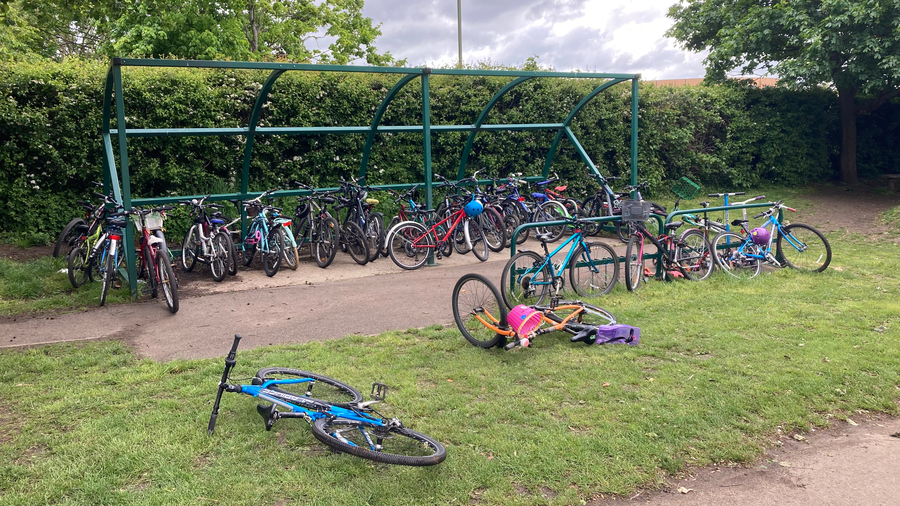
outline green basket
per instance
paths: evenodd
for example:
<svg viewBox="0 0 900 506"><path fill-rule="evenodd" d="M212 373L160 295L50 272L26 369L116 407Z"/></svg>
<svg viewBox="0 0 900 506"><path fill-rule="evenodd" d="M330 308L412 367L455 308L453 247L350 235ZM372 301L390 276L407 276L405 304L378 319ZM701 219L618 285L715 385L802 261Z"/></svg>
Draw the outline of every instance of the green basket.
<svg viewBox="0 0 900 506"><path fill-rule="evenodd" d="M696 195L700 188L700 186L686 177L682 177L675 185L672 190L678 197L684 200L690 200Z"/></svg>

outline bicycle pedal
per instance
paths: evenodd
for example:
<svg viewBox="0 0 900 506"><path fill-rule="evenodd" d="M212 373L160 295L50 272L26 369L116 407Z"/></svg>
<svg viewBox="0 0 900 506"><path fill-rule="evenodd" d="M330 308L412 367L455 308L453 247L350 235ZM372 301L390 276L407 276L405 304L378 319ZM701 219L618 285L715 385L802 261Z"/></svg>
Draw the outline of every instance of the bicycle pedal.
<svg viewBox="0 0 900 506"><path fill-rule="evenodd" d="M381 383L373 382L371 391L370 396L373 400L379 401L383 401L385 399L388 389L387 385Z"/></svg>

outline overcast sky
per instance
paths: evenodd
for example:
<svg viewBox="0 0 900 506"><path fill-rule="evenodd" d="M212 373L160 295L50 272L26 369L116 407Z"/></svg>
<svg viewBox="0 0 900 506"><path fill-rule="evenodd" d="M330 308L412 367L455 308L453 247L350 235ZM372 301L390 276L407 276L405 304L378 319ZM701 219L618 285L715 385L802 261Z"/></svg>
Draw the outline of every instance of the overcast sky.
<svg viewBox="0 0 900 506"><path fill-rule="evenodd" d="M539 63L560 71L577 70L616 73L642 73L644 79L658 79L704 77L703 55L683 51L663 35L673 22L665 14L679 0L462 0L463 60L468 63L488 59L494 62L510 65L522 64L529 56L537 55ZM390 51L395 57L408 58L409 66L455 64L458 57L457 32L457 0L365 0L364 14L382 25L383 35L374 42L379 51Z"/></svg>

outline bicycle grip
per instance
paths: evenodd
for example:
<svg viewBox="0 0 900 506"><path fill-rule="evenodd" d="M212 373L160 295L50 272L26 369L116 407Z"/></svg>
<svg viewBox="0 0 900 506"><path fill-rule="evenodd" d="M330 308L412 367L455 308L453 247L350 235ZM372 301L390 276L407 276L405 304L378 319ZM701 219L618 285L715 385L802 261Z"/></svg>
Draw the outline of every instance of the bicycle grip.
<svg viewBox="0 0 900 506"><path fill-rule="evenodd" d="M765 216L766 212L764 212L757 215L753 216L754 219L757 219L762 217Z"/></svg>
<svg viewBox="0 0 900 506"><path fill-rule="evenodd" d="M239 343L242 338L241 334L235 334L233 344L231 349L228 355L227 359L233 361L235 358L237 350Z"/></svg>
<svg viewBox="0 0 900 506"><path fill-rule="evenodd" d="M508 351L514 348L519 345L519 340L516 340L511 343L507 344L504 348L504 350Z"/></svg>

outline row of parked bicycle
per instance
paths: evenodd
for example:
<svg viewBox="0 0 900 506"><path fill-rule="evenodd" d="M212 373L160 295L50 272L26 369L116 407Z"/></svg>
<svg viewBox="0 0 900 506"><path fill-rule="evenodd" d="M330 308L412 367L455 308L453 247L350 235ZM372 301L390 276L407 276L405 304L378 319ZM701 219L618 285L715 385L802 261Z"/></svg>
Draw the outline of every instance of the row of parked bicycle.
<svg viewBox="0 0 900 506"><path fill-rule="evenodd" d="M369 197L370 188L356 181L342 181L338 190L320 191L299 182L296 186L311 193L300 197L292 215L271 204L276 188L247 201L232 200L233 205L246 209L250 221L246 235L240 234L239 219L225 217L222 204L207 203L208 197L178 202L191 208L192 223L185 234L178 259L183 271L191 272L198 263L206 264L216 282L237 273L239 262L249 267L258 251L265 274L273 277L282 265L297 269L299 249L306 246L320 268L329 267L339 249L347 252L359 265L387 255L403 269L419 269L430 258L472 252L481 261L509 246L520 223L558 222L520 230L515 239L519 245L533 232L544 243L544 256L525 250L509 260L515 271L533 271L522 285L527 293L564 285L563 273L569 268L569 284L584 296L608 293L619 277L619 258L608 244L583 238L600 232L601 225L583 219L600 216L619 216L611 225L620 239L626 243L625 283L632 291L655 274L645 264L645 246L656 245L662 265L661 276L705 279L717 265L734 275L756 274L765 263L823 270L830 260L830 247L821 233L805 224L782 226L775 217L784 206L779 203L763 215L767 224L750 231L747 219L719 222L704 216L685 215L683 221L669 224L661 231L650 215L666 216L666 207L641 199L640 192L647 185L627 186L619 193L609 188L609 178L598 177L602 190L581 201L565 196L566 186L550 187L559 180L555 177L535 184L535 191L519 191L530 184L518 175L492 181L483 192L476 175L452 182L437 174L438 187L446 190L433 210L415 201L418 184L402 193L389 189L399 210L386 227L383 214L375 210L380 201ZM110 196L95 192L101 203L81 202L87 217L72 220L61 232L54 255L68 255L70 281L77 288L89 280L102 282L100 302L103 306L109 288L117 284L117 270L124 260L123 231L128 216L133 218L137 235L138 273L147 282L144 291L155 297L161 289L171 312L178 311L177 281L163 231L164 214L175 206L125 210ZM674 190L680 199L693 197L698 187L685 178ZM546 245L562 238L568 229L570 238L550 254ZM548 260L568 245L572 245L564 261ZM709 195L727 199L743 192ZM676 236L675 231L686 222L690 227Z"/></svg>

